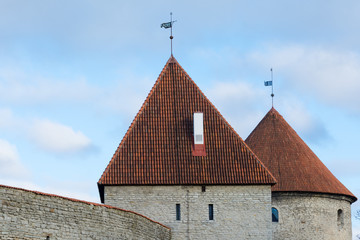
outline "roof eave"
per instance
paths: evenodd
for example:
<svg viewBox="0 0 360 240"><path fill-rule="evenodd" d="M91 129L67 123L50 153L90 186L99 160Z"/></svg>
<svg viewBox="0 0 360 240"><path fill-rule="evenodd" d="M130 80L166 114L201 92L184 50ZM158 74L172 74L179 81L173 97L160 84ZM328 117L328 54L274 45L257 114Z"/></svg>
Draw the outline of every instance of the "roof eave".
<svg viewBox="0 0 360 240"><path fill-rule="evenodd" d="M308 191L295 190L291 191L281 191L277 190L273 191L272 189L272 193L288 193L305 194L314 194L327 195L340 196L348 198L350 203L351 204L357 201L357 197L356 197L353 195L337 193L324 192Z"/></svg>

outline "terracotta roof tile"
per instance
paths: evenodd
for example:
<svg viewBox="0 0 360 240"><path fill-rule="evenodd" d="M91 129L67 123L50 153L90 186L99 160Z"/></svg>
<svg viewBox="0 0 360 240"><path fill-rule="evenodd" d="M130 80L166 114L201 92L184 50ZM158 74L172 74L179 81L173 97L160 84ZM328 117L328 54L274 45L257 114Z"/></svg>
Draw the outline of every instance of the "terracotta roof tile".
<svg viewBox="0 0 360 240"><path fill-rule="evenodd" d="M261 121L245 141L254 152L268 168L278 181L276 185L272 186L272 192L282 191L311 192L337 194L349 196L356 202L356 197L333 175L321 161L276 110L272 108Z"/></svg>
<svg viewBox="0 0 360 240"><path fill-rule="evenodd" d="M172 56L168 61L121 142L113 157L105 170L98 183L101 196L104 185L132 185L207 184L274 184L275 180L269 171L264 166L206 97ZM193 138L192 134L193 130L193 112L204 112L204 133L206 156L192 156L192 150Z"/></svg>

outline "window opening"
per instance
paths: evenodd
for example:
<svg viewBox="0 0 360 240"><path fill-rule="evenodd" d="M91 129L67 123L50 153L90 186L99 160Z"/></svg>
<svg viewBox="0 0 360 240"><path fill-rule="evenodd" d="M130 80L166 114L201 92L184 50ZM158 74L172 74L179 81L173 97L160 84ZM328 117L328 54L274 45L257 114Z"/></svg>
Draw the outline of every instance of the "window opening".
<svg viewBox="0 0 360 240"><path fill-rule="evenodd" d="M279 217L278 210L276 208L272 207L272 222L279 222Z"/></svg>
<svg viewBox="0 0 360 240"><path fill-rule="evenodd" d="M343 209L338 209L337 214L337 223L339 231L340 230L340 228L341 230L344 225L344 214L342 210Z"/></svg>
<svg viewBox="0 0 360 240"><path fill-rule="evenodd" d="M206 192L206 186L202 186L201 190L202 188L202 192Z"/></svg>
<svg viewBox="0 0 360 240"><path fill-rule="evenodd" d="M180 210L180 204L176 204L176 220L181 220L181 210L180 212L181 208Z"/></svg>
<svg viewBox="0 0 360 240"><path fill-rule="evenodd" d="M199 134L195 135L195 142L203 142L203 136Z"/></svg>
<svg viewBox="0 0 360 240"><path fill-rule="evenodd" d="M214 220L214 213L213 204L209 204L209 220Z"/></svg>

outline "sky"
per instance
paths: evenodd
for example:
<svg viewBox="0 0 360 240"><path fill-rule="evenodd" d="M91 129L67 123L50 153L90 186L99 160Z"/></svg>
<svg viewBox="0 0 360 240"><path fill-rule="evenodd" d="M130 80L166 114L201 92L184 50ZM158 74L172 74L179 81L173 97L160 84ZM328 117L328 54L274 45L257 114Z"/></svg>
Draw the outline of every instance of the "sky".
<svg viewBox="0 0 360 240"><path fill-rule="evenodd" d="M244 140L271 108L271 88L264 86L264 82L271 79L270 68L273 68L274 92L274 106L339 180L356 196L360 197L360 161L358 137L360 133L360 30L360 2L355 0L343 1L288 1L284 0L264 1L111 1L56 0L52 1L0 0L0 184L41 191L100 203L97 182L159 74L170 56L169 30L160 28L160 24L169 21L169 13L173 12L174 25L173 54L180 64ZM360 221L353 218L353 238L360 233ZM360 209L359 201L352 205L353 214Z"/></svg>

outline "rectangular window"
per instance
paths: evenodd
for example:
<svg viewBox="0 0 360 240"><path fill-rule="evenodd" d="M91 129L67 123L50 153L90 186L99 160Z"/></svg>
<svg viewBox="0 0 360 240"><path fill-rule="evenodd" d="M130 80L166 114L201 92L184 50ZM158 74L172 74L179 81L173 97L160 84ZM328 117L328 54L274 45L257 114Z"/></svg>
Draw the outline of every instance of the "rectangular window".
<svg viewBox="0 0 360 240"><path fill-rule="evenodd" d="M203 138L203 136L199 134L197 135L195 135L195 142L202 142L203 140L202 136Z"/></svg>
<svg viewBox="0 0 360 240"><path fill-rule="evenodd" d="M279 217L278 210L276 208L272 207L272 222L279 222Z"/></svg>
<svg viewBox="0 0 360 240"><path fill-rule="evenodd" d="M181 217L180 204L176 204L176 220L181 220Z"/></svg>
<svg viewBox="0 0 360 240"><path fill-rule="evenodd" d="M204 126L203 117L203 113L199 112L194 112L193 115L193 125L194 143L195 145L200 144L204 144L204 137L203 139L204 131Z"/></svg>
<svg viewBox="0 0 360 240"><path fill-rule="evenodd" d="M214 214L213 209L214 211L213 207L213 204L209 204L209 220L214 220Z"/></svg>

